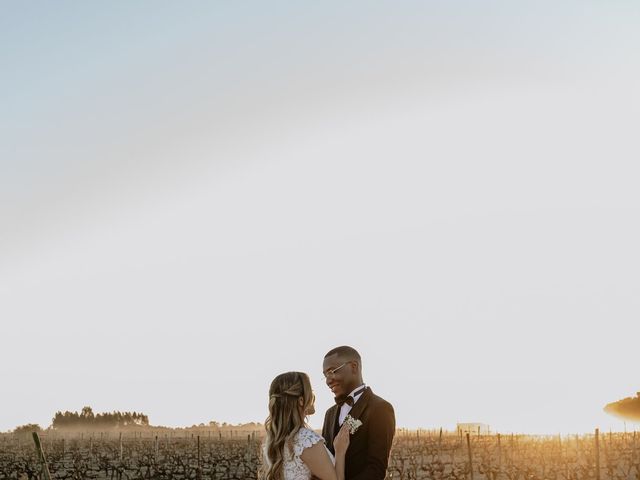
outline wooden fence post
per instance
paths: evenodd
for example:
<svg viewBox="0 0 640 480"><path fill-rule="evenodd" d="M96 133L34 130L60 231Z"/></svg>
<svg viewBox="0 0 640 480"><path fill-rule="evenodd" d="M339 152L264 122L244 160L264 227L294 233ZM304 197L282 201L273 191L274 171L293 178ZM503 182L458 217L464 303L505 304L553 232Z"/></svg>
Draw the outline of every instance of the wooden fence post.
<svg viewBox="0 0 640 480"><path fill-rule="evenodd" d="M40 459L42 467L42 473L44 480L51 480L51 477L45 456L39 436L37 432L32 432L33 438L35 444L36 450Z"/></svg>
<svg viewBox="0 0 640 480"><path fill-rule="evenodd" d="M563 455L563 451L562 438L560 432L558 435L559 457L562 461Z"/></svg>
<svg viewBox="0 0 640 480"><path fill-rule="evenodd" d="M197 476L196 474L197 480L201 480L201 464L200 443L200 435L197 435Z"/></svg>
<svg viewBox="0 0 640 480"><path fill-rule="evenodd" d="M600 464L599 443L599 428L596 428L595 433L595 450L596 476L596 480L601 480L600 469Z"/></svg>
<svg viewBox="0 0 640 480"><path fill-rule="evenodd" d="M468 450L469 466L470 476L470 480L474 480L473 467L472 452L471 450L470 437L469 433L466 433L466 438Z"/></svg>

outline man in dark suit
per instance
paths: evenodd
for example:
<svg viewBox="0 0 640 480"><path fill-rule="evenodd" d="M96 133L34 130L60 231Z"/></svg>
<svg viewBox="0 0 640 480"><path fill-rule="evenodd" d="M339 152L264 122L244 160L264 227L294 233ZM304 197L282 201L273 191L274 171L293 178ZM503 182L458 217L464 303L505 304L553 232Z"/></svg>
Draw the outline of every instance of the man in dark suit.
<svg viewBox="0 0 640 480"><path fill-rule="evenodd" d="M336 404L326 411L322 433L329 450L334 454L333 441L346 417L349 416L363 423L356 432L351 434L350 442L346 455L345 480L384 480L395 430L395 415L391 404L373 393L370 387L365 385L362 378L362 362L359 353L351 347L342 346L333 349L326 354L323 364L323 371L327 384L335 396Z"/></svg>

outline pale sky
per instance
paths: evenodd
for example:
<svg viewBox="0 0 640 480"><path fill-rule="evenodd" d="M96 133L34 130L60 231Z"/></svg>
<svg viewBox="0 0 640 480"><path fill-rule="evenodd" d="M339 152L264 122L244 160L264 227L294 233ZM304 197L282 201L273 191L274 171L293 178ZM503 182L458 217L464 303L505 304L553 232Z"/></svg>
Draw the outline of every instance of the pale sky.
<svg viewBox="0 0 640 480"><path fill-rule="evenodd" d="M640 6L634 1L580 1L556 2L200 2L4 2L0 8L0 384L0 432L31 421L47 427L56 410L133 410L146 412L152 424L183 426L214 420L234 423L265 420L268 386L274 376L289 369L309 372L317 395L317 413L309 421L317 428L333 399L321 376L322 359L327 350L343 343L357 347L363 356L365 382L395 406L398 427L454 428L457 421L482 421L497 431L543 433L622 429L623 423L602 413L605 404L640 391L637 362L640 309L640 214L638 121L640 112Z"/></svg>

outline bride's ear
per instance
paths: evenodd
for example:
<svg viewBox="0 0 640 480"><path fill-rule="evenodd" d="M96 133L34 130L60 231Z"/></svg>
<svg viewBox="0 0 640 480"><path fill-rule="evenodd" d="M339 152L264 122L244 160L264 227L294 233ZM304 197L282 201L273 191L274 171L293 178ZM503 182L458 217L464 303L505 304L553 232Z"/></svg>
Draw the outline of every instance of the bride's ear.
<svg viewBox="0 0 640 480"><path fill-rule="evenodd" d="M304 407L304 397L299 397L298 400L299 407Z"/></svg>

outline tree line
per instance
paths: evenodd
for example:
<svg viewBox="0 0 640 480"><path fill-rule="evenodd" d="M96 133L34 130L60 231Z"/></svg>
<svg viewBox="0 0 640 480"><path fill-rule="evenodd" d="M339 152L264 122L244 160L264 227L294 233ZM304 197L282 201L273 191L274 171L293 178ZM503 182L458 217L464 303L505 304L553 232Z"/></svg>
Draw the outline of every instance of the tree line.
<svg viewBox="0 0 640 480"><path fill-rule="evenodd" d="M85 406L80 412L60 411L56 412L53 418L51 427L55 429L89 428L103 428L133 426L149 426L149 417L141 412L124 412L116 411L109 413L94 413L91 407Z"/></svg>
<svg viewBox="0 0 640 480"><path fill-rule="evenodd" d="M95 414L90 406L85 406L80 412L62 411L55 412L51 425L44 430L40 425L32 423L16 427L12 433L26 433L53 430L105 430L123 427L143 427L176 430L201 430L214 429L220 431L243 430L262 430L263 425L259 423L232 424L225 422L211 421L206 424L202 423L188 427L181 427L175 428L150 425L148 416L141 412L124 412L116 411L109 413L99 413Z"/></svg>

